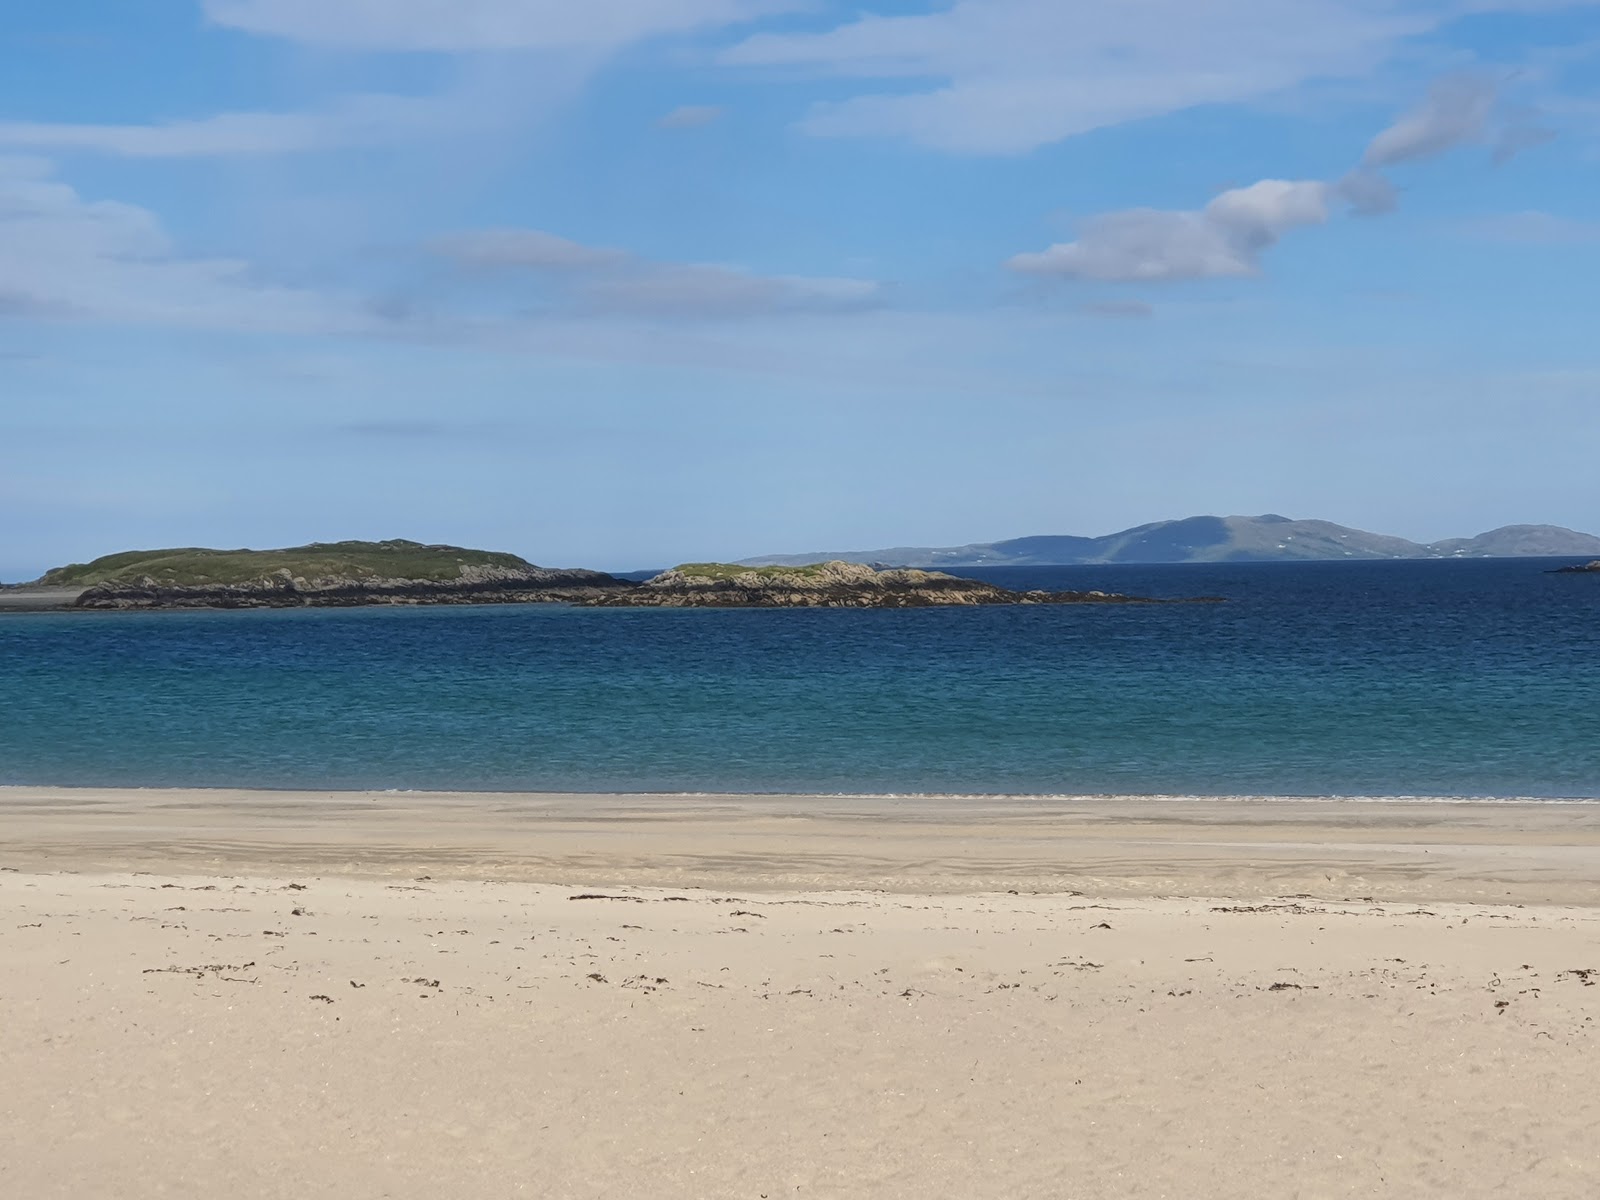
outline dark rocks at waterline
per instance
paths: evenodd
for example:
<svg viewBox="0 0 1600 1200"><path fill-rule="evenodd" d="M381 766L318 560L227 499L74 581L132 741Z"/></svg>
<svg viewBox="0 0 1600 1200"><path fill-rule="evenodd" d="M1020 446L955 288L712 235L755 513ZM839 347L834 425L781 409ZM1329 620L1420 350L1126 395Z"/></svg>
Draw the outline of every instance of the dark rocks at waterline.
<svg viewBox="0 0 1600 1200"><path fill-rule="evenodd" d="M1584 564L1574 564L1556 568L1546 573L1565 574L1600 574L1600 560L1595 560Z"/></svg>
<svg viewBox="0 0 1600 1200"><path fill-rule="evenodd" d="M525 569L465 567L457 579L439 580L332 577L302 578L285 569L246 583L173 585L147 577L98 584L83 591L71 606L80 609L144 609L342 607L378 605L412 605L580 602L634 586L601 572L534 568Z"/></svg>

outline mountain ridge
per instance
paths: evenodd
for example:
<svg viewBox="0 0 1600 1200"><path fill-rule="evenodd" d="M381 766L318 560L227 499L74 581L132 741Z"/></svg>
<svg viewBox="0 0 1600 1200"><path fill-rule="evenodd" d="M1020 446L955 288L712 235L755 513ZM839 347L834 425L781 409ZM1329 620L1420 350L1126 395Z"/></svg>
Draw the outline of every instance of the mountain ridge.
<svg viewBox="0 0 1600 1200"><path fill-rule="evenodd" d="M1453 538L1427 544L1316 519L1296 519L1270 513L1257 516L1198 516L1151 523L1101 536L1043 535L947 547L896 547L874 550L787 555L767 555L738 560L744 566L800 566L838 559L900 567L1046 566L1220 562L1315 561L1505 557L1575 557L1600 553L1600 537L1553 525L1507 525L1467 538Z"/></svg>

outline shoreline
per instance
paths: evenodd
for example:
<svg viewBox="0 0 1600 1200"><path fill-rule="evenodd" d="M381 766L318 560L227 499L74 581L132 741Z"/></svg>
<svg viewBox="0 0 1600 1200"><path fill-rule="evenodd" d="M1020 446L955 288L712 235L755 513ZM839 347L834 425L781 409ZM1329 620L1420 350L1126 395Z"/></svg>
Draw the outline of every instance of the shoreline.
<svg viewBox="0 0 1600 1200"><path fill-rule="evenodd" d="M363 879L428 874L435 878L538 883L945 894L1019 891L1114 896L1263 897L1299 893L1327 900L1600 905L1600 804L1584 801L1491 801L1077 797L1009 798L616 793L382 792L0 787L7 837L0 845L0 865L28 869L274 874L298 868Z"/></svg>
<svg viewBox="0 0 1600 1200"><path fill-rule="evenodd" d="M195 785L150 784L126 785L0 783L0 802L7 793L179 793L197 796L243 795L305 797L375 796L429 798L516 797L532 799L603 800L634 798L647 801L724 800L744 803L822 801L969 803L974 805L1058 803L1115 804L1158 803L1384 805L1600 805L1600 796L1495 795L1491 794L1229 793L889 791L708 790L474 788L325 787L215 784Z"/></svg>

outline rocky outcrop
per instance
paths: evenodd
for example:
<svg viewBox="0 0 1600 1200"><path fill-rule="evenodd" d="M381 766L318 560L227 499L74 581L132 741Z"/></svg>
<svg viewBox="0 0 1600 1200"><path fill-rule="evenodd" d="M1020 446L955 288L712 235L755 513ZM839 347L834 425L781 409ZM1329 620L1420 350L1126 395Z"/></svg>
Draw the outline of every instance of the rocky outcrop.
<svg viewBox="0 0 1600 1200"><path fill-rule="evenodd" d="M92 609L343 607L383 604L477 604L582 601L633 588L631 583L600 572L469 564L453 579L416 579L334 575L303 577L285 568L252 580L222 584L172 584L147 575L98 584L81 592L74 607Z"/></svg>
<svg viewBox="0 0 1600 1200"><path fill-rule="evenodd" d="M580 602L590 606L911 608L915 607L1012 604L1127 604L1171 602L1098 591L1074 592L1014 591L977 580L913 569L876 569L862 564L837 561L808 567L751 569L721 564L697 564L671 569L630 590L610 592Z"/></svg>
<svg viewBox="0 0 1600 1200"><path fill-rule="evenodd" d="M1562 574L1571 573L1600 573L1600 560L1596 560L1583 564L1568 565L1555 569L1548 573L1558 573Z"/></svg>

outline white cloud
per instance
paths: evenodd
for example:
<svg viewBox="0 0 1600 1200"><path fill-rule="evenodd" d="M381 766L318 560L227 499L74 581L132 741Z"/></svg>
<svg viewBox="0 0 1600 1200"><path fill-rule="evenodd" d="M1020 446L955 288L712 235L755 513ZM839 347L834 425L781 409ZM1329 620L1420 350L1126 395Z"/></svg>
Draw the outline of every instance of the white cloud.
<svg viewBox="0 0 1600 1200"><path fill-rule="evenodd" d="M462 51L528 49L605 49L652 37L720 27L797 7L795 0L204 0L205 15L214 23L252 33L282 37L306 43L361 50L418 51Z"/></svg>
<svg viewBox="0 0 1600 1200"><path fill-rule="evenodd" d="M1261 256L1292 229L1325 223L1338 204L1363 217L1390 213L1398 204L1397 190L1377 168L1431 157L1483 134L1495 110L1496 88L1482 77L1456 75L1437 81L1425 103L1395 122L1371 141L1361 165L1333 182L1267 180L1221 193L1201 210L1132 209L1096 216L1087 222L1077 240L1014 256L1005 265L1017 272L1062 278L1152 282L1259 275ZM1522 240L1581 240L1582 227L1540 214L1501 218L1501 236L1511 236L1513 222Z"/></svg>
<svg viewBox="0 0 1600 1200"><path fill-rule="evenodd" d="M1329 215L1330 185L1317 181L1262 180L1248 187L1222 192L1200 211L1137 209L1098 216L1087 223L1078 240L1015 256L1006 265L1022 273L1107 281L1161 282L1192 279L1252 276L1259 272L1259 257L1291 229L1323 223Z"/></svg>
<svg viewBox="0 0 1600 1200"><path fill-rule="evenodd" d="M715 122L724 116L726 110L720 106L702 105L683 105L661 116L656 123L659 128L668 129L685 129L702 127Z"/></svg>
<svg viewBox="0 0 1600 1200"><path fill-rule="evenodd" d="M538 230L493 230L456 234L434 242L434 251L474 269L499 268L528 271L541 283L558 288L558 312L658 319L711 319L838 311L869 307L882 301L882 286L875 281L845 278L763 275L735 266L654 261L618 249L589 246Z"/></svg>
<svg viewBox="0 0 1600 1200"><path fill-rule="evenodd" d="M0 158L0 302L12 315L278 332L360 331L373 325L369 318L326 297L309 292L272 286L255 279L247 264L231 259L189 258L179 253L152 212L120 201L90 201L53 176L49 164L32 158Z"/></svg>
<svg viewBox="0 0 1600 1200"><path fill-rule="evenodd" d="M1434 157L1460 145L1483 137L1496 102L1496 88L1492 81L1478 76L1453 76L1436 82L1424 103L1401 118L1374 138L1367 150L1363 162L1370 167L1383 167Z"/></svg>
<svg viewBox="0 0 1600 1200"><path fill-rule="evenodd" d="M426 101L394 96L353 96L325 112L283 113L224 113L200 119L148 124L79 124L0 121L0 146L16 149L79 150L136 158L176 158L274 154L335 149L348 146L398 141L430 126L439 114Z"/></svg>
<svg viewBox="0 0 1600 1200"><path fill-rule="evenodd" d="M728 64L793 69L853 78L909 81L911 90L862 95L816 106L801 127L815 135L904 137L942 150L1015 154L1084 131L1202 104L1252 100L1316 77L1363 74L1385 59L1400 40L1438 26L1454 8L1450 0L1144 0L1091 3L1081 0L960 0L946 10L917 15L863 16L823 33L758 33L724 54Z"/></svg>

